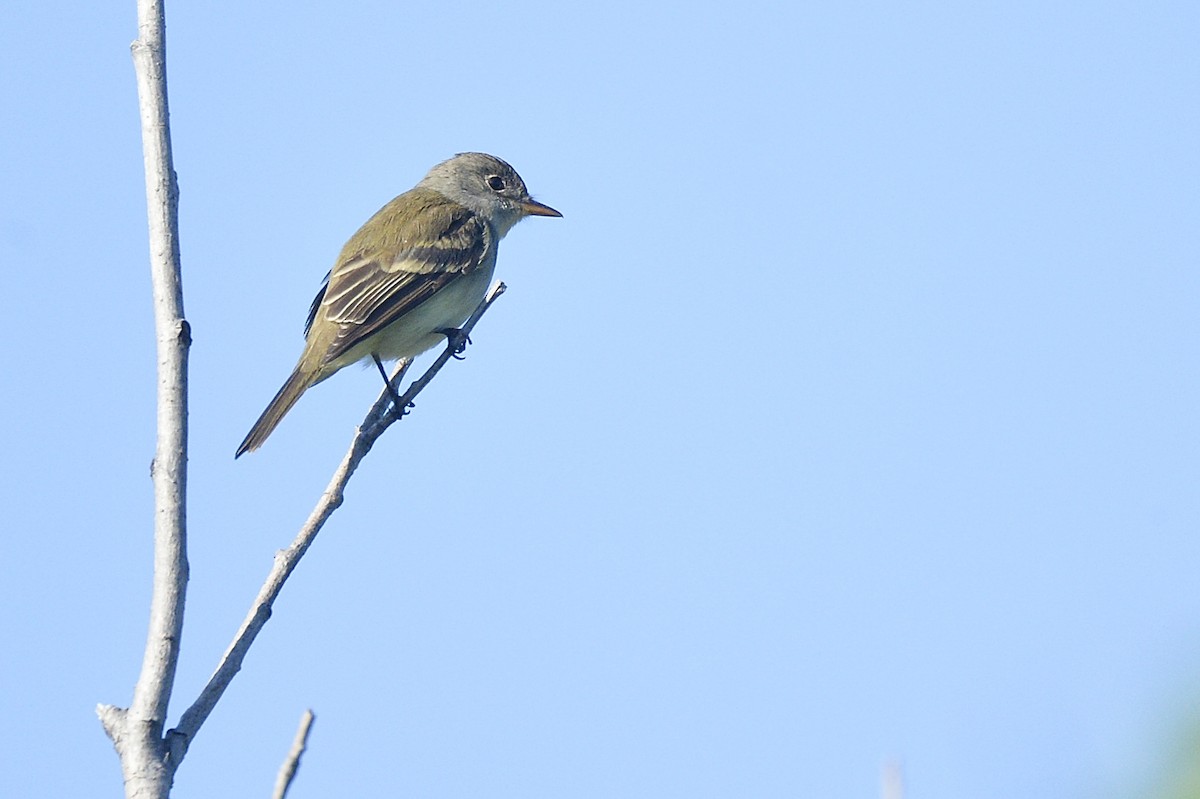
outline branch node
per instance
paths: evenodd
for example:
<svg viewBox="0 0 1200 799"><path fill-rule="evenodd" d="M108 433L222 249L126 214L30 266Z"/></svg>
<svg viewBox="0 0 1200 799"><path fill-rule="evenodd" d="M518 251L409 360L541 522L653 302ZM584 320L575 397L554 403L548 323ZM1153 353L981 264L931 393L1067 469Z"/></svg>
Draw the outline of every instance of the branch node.
<svg viewBox="0 0 1200 799"><path fill-rule="evenodd" d="M107 735L116 743L122 735L127 715L127 710L113 705L105 704L97 704L96 713Z"/></svg>
<svg viewBox="0 0 1200 799"><path fill-rule="evenodd" d="M188 735L176 729L171 729L166 733L164 743L167 762L177 767L182 761L187 751L190 744L190 739Z"/></svg>

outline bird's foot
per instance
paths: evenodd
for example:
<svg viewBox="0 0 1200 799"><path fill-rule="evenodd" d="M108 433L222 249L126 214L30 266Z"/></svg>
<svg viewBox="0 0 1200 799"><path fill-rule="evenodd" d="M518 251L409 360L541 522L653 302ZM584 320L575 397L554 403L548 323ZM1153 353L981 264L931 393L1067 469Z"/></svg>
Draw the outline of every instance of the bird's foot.
<svg viewBox="0 0 1200 799"><path fill-rule="evenodd" d="M463 354L468 345L472 343L469 335L463 333L462 329L454 328L446 328L434 331L447 337L447 347L452 350L452 357L459 360L464 360Z"/></svg>
<svg viewBox="0 0 1200 799"><path fill-rule="evenodd" d="M411 409L415 408L415 402L411 401L403 406L400 405L398 400L394 399L392 405L392 412L396 419L398 420L402 419L410 413Z"/></svg>

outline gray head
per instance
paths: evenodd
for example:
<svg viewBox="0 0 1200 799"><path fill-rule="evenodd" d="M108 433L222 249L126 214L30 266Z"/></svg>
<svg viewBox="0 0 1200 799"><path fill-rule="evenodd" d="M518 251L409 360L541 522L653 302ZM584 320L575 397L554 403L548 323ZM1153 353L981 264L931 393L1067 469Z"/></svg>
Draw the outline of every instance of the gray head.
<svg viewBox="0 0 1200 799"><path fill-rule="evenodd" d="M561 217L559 212L545 205L532 200L522 179L510 165L499 158L483 153L461 153L433 167L418 185L438 192L446 197L462 204L491 221L501 237L520 220L531 215Z"/></svg>

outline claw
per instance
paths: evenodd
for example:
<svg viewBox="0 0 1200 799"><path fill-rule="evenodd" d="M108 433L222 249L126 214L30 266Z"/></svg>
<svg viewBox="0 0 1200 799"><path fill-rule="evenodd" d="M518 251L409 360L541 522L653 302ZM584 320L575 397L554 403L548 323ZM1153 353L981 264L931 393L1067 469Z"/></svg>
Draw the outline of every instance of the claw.
<svg viewBox="0 0 1200 799"><path fill-rule="evenodd" d="M456 328L446 328L434 331L447 337L447 346L453 350L452 357L458 360L465 360L463 354L468 345L472 343L469 335L464 335L460 329Z"/></svg>

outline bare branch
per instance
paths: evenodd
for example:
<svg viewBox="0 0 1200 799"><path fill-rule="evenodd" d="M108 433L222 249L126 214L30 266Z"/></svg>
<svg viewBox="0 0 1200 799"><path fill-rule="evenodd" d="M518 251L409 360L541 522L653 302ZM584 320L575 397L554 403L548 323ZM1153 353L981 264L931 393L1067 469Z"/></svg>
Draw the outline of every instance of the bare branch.
<svg viewBox="0 0 1200 799"><path fill-rule="evenodd" d="M291 748L280 769L271 799L284 799L298 769L301 758L306 749L308 736L315 717L311 709L307 709L303 715Z"/></svg>
<svg viewBox="0 0 1200 799"><path fill-rule="evenodd" d="M141 675L136 686L130 712L139 720L152 720L160 725L164 721L178 657L188 568L186 556L187 360L191 332L184 316L177 225L178 191L172 161L168 122L163 8L159 0L140 0L139 8L141 39L133 44L142 119L158 361L157 444L152 470L155 498L155 562L150 631Z"/></svg>
<svg viewBox="0 0 1200 799"><path fill-rule="evenodd" d="M149 242L158 365L156 450L151 470L154 489L154 569L150 619L142 667L129 709L99 704L97 714L120 757L127 798L167 799L174 776L192 740L241 666L245 654L266 621L282 586L331 514L341 505L346 484L373 444L444 365L487 309L505 290L503 283L495 284L456 337L425 374L409 387L396 411L390 410L387 390L372 407L324 494L290 548L276 553L275 564L248 615L200 696L183 715L177 728L162 735L179 657L188 572L186 543L187 423L187 372L191 333L184 314L177 217L178 191L171 150L165 62L165 14L162 0L137 0L139 37L131 46L137 81L143 144L148 213ZM283 796L297 768L312 717L308 713L301 729L276 795ZM410 364L403 361L395 375L401 378Z"/></svg>
<svg viewBox="0 0 1200 799"><path fill-rule="evenodd" d="M182 755L240 668L249 648L271 614L273 604L284 584L327 520L343 502L345 487L360 463L386 429L401 417L391 407L390 392L385 388L364 419L342 461L309 517L290 546L276 553L273 566L242 624L214 673L194 703L183 714L177 727L169 733L172 749L178 748L177 758ZM401 410L408 405L454 355L459 341L463 341L479 320L506 288L502 282L496 282L456 337L419 379L413 382L401 397ZM400 362L393 376L393 384L403 377L411 362L405 360Z"/></svg>
<svg viewBox="0 0 1200 799"><path fill-rule="evenodd" d="M165 18L162 0L138 0L139 38L131 45L139 98L147 198L150 255L158 366L156 451L151 471L154 488L154 573L148 634L142 667L128 711L105 705L96 710L121 759L127 797L167 797L177 764L170 759L163 743L162 732L178 661L188 569L186 550L187 362L191 331L184 317L177 219L178 189L171 155L165 60Z"/></svg>

